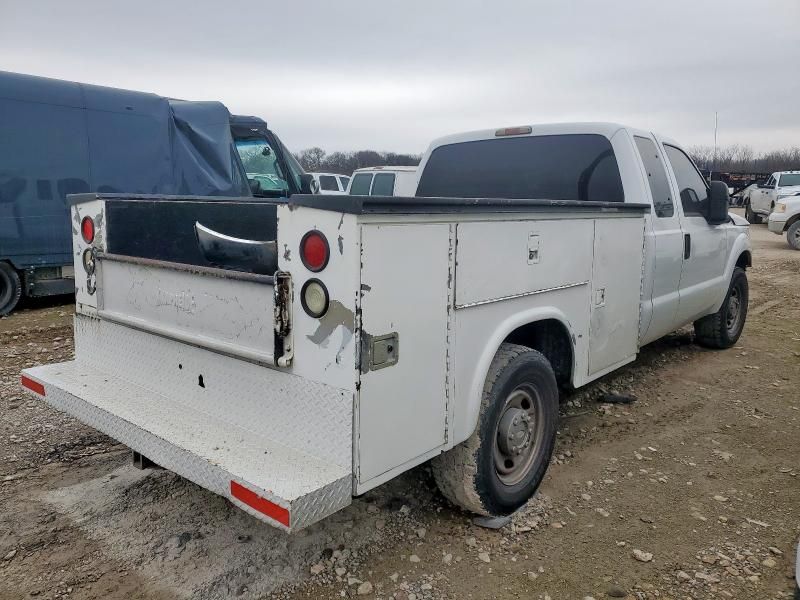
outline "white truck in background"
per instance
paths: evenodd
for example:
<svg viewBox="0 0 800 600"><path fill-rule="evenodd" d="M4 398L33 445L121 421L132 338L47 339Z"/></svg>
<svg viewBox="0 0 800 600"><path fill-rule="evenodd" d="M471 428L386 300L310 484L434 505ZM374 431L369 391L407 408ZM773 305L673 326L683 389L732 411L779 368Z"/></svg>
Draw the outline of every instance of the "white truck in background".
<svg viewBox="0 0 800 600"><path fill-rule="evenodd" d="M767 180L750 187L744 199L745 217L750 223L759 224L768 219L778 203L785 198L790 198L800 194L800 171L779 171L771 174Z"/></svg>
<svg viewBox="0 0 800 600"><path fill-rule="evenodd" d="M776 202L772 212L770 213L768 221L768 230L778 235L786 235L787 241L790 247L795 250L800 250L800 188L797 188L792 195L785 194Z"/></svg>
<svg viewBox="0 0 800 600"><path fill-rule="evenodd" d="M443 494L460 507L485 515L508 515L524 504L539 486L553 452L558 416L559 387L579 387L634 360L641 346L694 321L697 342L712 348L730 348L740 336L747 314L748 289L745 270L751 263L749 230L743 219L728 215L725 184L707 183L677 144L659 136L614 124L568 124L505 128L457 135L434 141L422 160L416 197L342 196L293 196L287 201L85 195L72 197L76 280L75 360L25 369L21 383L27 391L131 447L134 452L221 495L259 519L289 531L301 529L348 505L352 498L431 458Z"/></svg>
<svg viewBox="0 0 800 600"><path fill-rule="evenodd" d="M338 195L342 195L347 193L350 177L344 175L332 173L308 173L317 184L317 190L319 194Z"/></svg>
<svg viewBox="0 0 800 600"><path fill-rule="evenodd" d="M351 195L392 196L413 196L417 186L417 167L411 166L380 166L356 169L353 173L352 180L346 192Z"/></svg>

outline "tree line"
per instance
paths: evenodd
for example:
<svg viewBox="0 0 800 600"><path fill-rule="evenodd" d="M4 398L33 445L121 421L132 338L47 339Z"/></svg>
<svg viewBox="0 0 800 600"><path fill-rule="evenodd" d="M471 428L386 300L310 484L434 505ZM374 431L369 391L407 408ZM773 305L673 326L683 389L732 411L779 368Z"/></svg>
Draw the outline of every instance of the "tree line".
<svg viewBox="0 0 800 600"><path fill-rule="evenodd" d="M687 151L700 169L718 172L736 172L767 173L786 170L800 170L800 146L766 152L756 153L750 146L735 144L718 147L715 154L713 146L700 145L689 147ZM357 168L380 166L417 166L421 159L421 155L365 150L349 152L333 152L329 154L320 147L312 147L293 154L307 172L328 172L349 175Z"/></svg>
<svg viewBox="0 0 800 600"><path fill-rule="evenodd" d="M329 154L319 147L312 147L293 154L307 172L326 172L349 175L356 169L365 167L384 166L417 166L421 159L421 155L411 154L404 154L389 152L379 152L372 150L363 150L351 152L333 152Z"/></svg>
<svg viewBox="0 0 800 600"><path fill-rule="evenodd" d="M705 169L719 173L732 172L767 173L788 170L800 170L800 147L793 147L779 150L757 153L750 147L745 145L734 144L726 146L718 147L715 154L713 146L691 146L687 151L701 170Z"/></svg>

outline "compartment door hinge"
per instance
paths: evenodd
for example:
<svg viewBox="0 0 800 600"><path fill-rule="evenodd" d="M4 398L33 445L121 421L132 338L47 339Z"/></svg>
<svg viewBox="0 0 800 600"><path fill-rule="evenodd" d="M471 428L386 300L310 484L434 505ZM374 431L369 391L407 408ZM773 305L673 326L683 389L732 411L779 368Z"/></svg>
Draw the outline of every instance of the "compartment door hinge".
<svg viewBox="0 0 800 600"><path fill-rule="evenodd" d="M291 275L287 272L277 271L274 276L274 300L275 362L276 366L283 367L290 367L293 356L292 334L292 324L291 320L292 310L292 286Z"/></svg>

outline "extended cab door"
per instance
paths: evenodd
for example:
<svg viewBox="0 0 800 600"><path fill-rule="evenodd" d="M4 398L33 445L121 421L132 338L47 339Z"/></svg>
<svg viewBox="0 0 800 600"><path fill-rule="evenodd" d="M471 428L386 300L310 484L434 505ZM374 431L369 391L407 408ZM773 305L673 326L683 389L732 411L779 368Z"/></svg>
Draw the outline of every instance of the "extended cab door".
<svg viewBox="0 0 800 600"><path fill-rule="evenodd" d="M673 330L679 304L679 290L683 258L683 236L679 215L676 209L672 189L670 185L662 152L652 137L638 134L634 134L633 138L642 161L650 189L652 206L647 236L652 236L653 278L649 324L642 334L641 343L646 343L659 338ZM644 311L642 317L646 318Z"/></svg>
<svg viewBox="0 0 800 600"><path fill-rule="evenodd" d="M677 318L673 330L709 313L720 300L720 290L727 286L727 282L723 282L727 256L726 225L710 225L705 217L709 193L708 185L688 156L676 146L664 142L663 147L671 168L673 191L675 197L680 199L680 217L684 248L679 292L680 296Z"/></svg>
<svg viewBox="0 0 800 600"><path fill-rule="evenodd" d="M768 178L766 182L759 184L757 188L751 193L751 209L761 214L769 214L771 204L774 200L773 196L777 182L774 174Z"/></svg>

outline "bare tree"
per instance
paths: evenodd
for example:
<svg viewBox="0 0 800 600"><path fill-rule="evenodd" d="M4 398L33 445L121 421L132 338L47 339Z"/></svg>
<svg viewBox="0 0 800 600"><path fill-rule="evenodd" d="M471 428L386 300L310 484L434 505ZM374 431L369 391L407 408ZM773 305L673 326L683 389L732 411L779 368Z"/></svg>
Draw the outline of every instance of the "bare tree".
<svg viewBox="0 0 800 600"><path fill-rule="evenodd" d="M360 168L378 166L418 166L421 155L401 154L390 152L379 152L372 150L364 150L352 152L334 152L327 154L321 148L315 147L300 151L294 156L308 172L329 172L350 175L355 169Z"/></svg>

